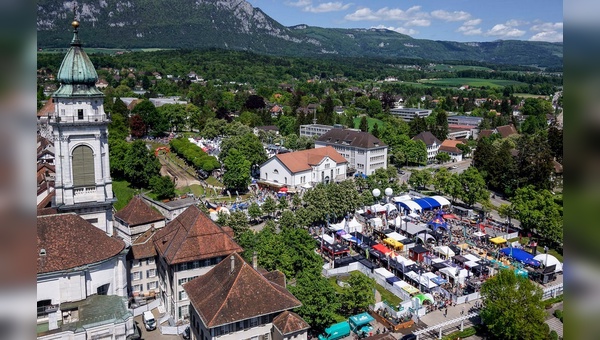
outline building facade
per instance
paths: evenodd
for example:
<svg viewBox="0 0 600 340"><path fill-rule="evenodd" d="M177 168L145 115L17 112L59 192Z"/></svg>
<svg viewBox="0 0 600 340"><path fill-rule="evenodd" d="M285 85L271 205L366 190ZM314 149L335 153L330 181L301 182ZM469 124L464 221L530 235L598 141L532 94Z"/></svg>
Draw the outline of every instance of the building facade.
<svg viewBox="0 0 600 340"><path fill-rule="evenodd" d="M426 146L427 152L427 163L434 162L442 142L437 139L430 131L425 131L420 133L412 138L414 140L419 140L423 141Z"/></svg>
<svg viewBox="0 0 600 340"><path fill-rule="evenodd" d="M135 195L123 209L114 214L114 228L119 238L122 238L127 245L131 245L134 240L151 228L159 229L165 226L166 222L166 218L148 205L141 197Z"/></svg>
<svg viewBox="0 0 600 340"><path fill-rule="evenodd" d="M334 128L334 126L325 125L319 124L307 124L305 125L301 125L299 131L299 136L312 137L314 136L319 137Z"/></svg>
<svg viewBox="0 0 600 340"><path fill-rule="evenodd" d="M143 298L156 298L159 294L159 280L156 261L157 255L154 245L152 241L152 237L157 229L150 228L134 240L128 257L129 287L129 296Z"/></svg>
<svg viewBox="0 0 600 340"><path fill-rule="evenodd" d="M310 149L290 153L278 154L268 160L260 166L260 180L265 182L296 187L308 184L313 185L317 183L326 183L345 180L347 171L347 160L343 157L332 147Z"/></svg>
<svg viewBox="0 0 600 340"><path fill-rule="evenodd" d="M407 122L413 121L416 117L424 118L428 117L432 112L432 110L421 109L417 108L390 108L390 114L402 119Z"/></svg>
<svg viewBox="0 0 600 340"><path fill-rule="evenodd" d="M61 85L53 95L54 111L49 118L55 149L56 178L54 207L60 212L74 212L102 230L108 235L113 234L112 215L113 193L110 172L107 128L110 120L104 111L104 94L95 87L98 76L89 58L83 50L78 35L79 22L73 21L74 35L69 49L63 60L58 73L57 79Z"/></svg>
<svg viewBox="0 0 600 340"><path fill-rule="evenodd" d="M332 147L348 161L348 166L353 171L367 175L372 175L378 168L387 168L387 154L388 146L370 133L352 129L333 129L319 137L315 142L315 148Z"/></svg>
<svg viewBox="0 0 600 340"><path fill-rule="evenodd" d="M447 118L447 121L449 125L462 125L474 127L478 127L481 123L483 121L483 117L470 116L458 115L454 115L450 116L450 114Z"/></svg>

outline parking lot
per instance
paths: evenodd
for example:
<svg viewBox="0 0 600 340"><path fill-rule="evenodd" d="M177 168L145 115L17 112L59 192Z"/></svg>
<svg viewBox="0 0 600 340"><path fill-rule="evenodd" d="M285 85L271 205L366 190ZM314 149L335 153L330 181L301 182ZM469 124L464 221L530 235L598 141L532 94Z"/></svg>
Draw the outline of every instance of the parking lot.
<svg viewBox="0 0 600 340"><path fill-rule="evenodd" d="M140 315L136 317L135 316L134 321L141 330L141 339L148 340L167 340L184 339L179 335L162 335L160 332L160 325L155 330L151 331L147 331L144 326L141 315ZM158 313L153 309L153 314L158 321Z"/></svg>

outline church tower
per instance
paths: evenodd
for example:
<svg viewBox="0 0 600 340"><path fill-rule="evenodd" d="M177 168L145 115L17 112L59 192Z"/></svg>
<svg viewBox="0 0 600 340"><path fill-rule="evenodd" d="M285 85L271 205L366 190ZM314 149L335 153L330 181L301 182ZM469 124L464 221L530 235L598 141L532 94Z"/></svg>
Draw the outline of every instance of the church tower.
<svg viewBox="0 0 600 340"><path fill-rule="evenodd" d="M56 180L55 187L56 192L54 206L60 213L74 212L111 236L113 234L112 216L112 205L114 201L110 173L107 127L110 121L105 112L103 104L104 94L94 86L99 78L91 61L82 48L78 35L79 21L73 21L74 33L70 48L64 57L57 76L60 86L53 96L55 111L49 120L52 130L55 149Z"/></svg>

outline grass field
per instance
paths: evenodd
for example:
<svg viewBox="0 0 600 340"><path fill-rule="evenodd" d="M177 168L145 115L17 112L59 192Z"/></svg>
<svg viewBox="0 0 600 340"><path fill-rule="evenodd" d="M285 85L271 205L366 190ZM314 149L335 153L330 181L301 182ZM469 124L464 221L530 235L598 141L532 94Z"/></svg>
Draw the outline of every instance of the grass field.
<svg viewBox="0 0 600 340"><path fill-rule="evenodd" d="M129 201L131 200L138 190L130 187L130 183L124 180L113 180L112 185L113 191L118 201L114 203L114 208L118 211L126 206Z"/></svg>
<svg viewBox="0 0 600 340"><path fill-rule="evenodd" d="M485 67L480 66L458 65L454 65L438 64L431 68L431 69L439 71L456 71L473 70L484 71L492 71L492 69Z"/></svg>
<svg viewBox="0 0 600 340"><path fill-rule="evenodd" d="M385 123L380 120L375 118L367 117L369 131L371 131L375 123L377 123L379 128L379 132L385 125ZM354 128L359 128L362 117L358 117L353 120L354 126Z"/></svg>
<svg viewBox="0 0 600 340"><path fill-rule="evenodd" d="M547 99L548 97L549 96L541 95L532 94L524 93L516 93L512 94L516 97L529 98L538 98Z"/></svg>
<svg viewBox="0 0 600 340"><path fill-rule="evenodd" d="M433 85L438 86L444 86L459 87L463 85L468 85L471 87L502 87L510 85L527 85L524 83L510 80L492 79L465 78L464 78L443 78L439 79L425 79L419 80L420 83Z"/></svg>

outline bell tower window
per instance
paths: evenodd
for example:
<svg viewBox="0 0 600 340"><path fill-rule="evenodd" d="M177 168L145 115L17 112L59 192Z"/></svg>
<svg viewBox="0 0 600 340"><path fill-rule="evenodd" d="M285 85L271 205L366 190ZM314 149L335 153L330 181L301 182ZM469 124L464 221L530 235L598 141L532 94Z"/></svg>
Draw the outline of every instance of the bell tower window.
<svg viewBox="0 0 600 340"><path fill-rule="evenodd" d="M73 152L72 157L73 184L75 187L90 186L95 186L95 178L94 165L93 152L91 148L84 145L80 145L75 148Z"/></svg>
<svg viewBox="0 0 600 340"><path fill-rule="evenodd" d="M78 117L78 120L83 120L84 116L83 111L83 109L78 109L77 113Z"/></svg>

